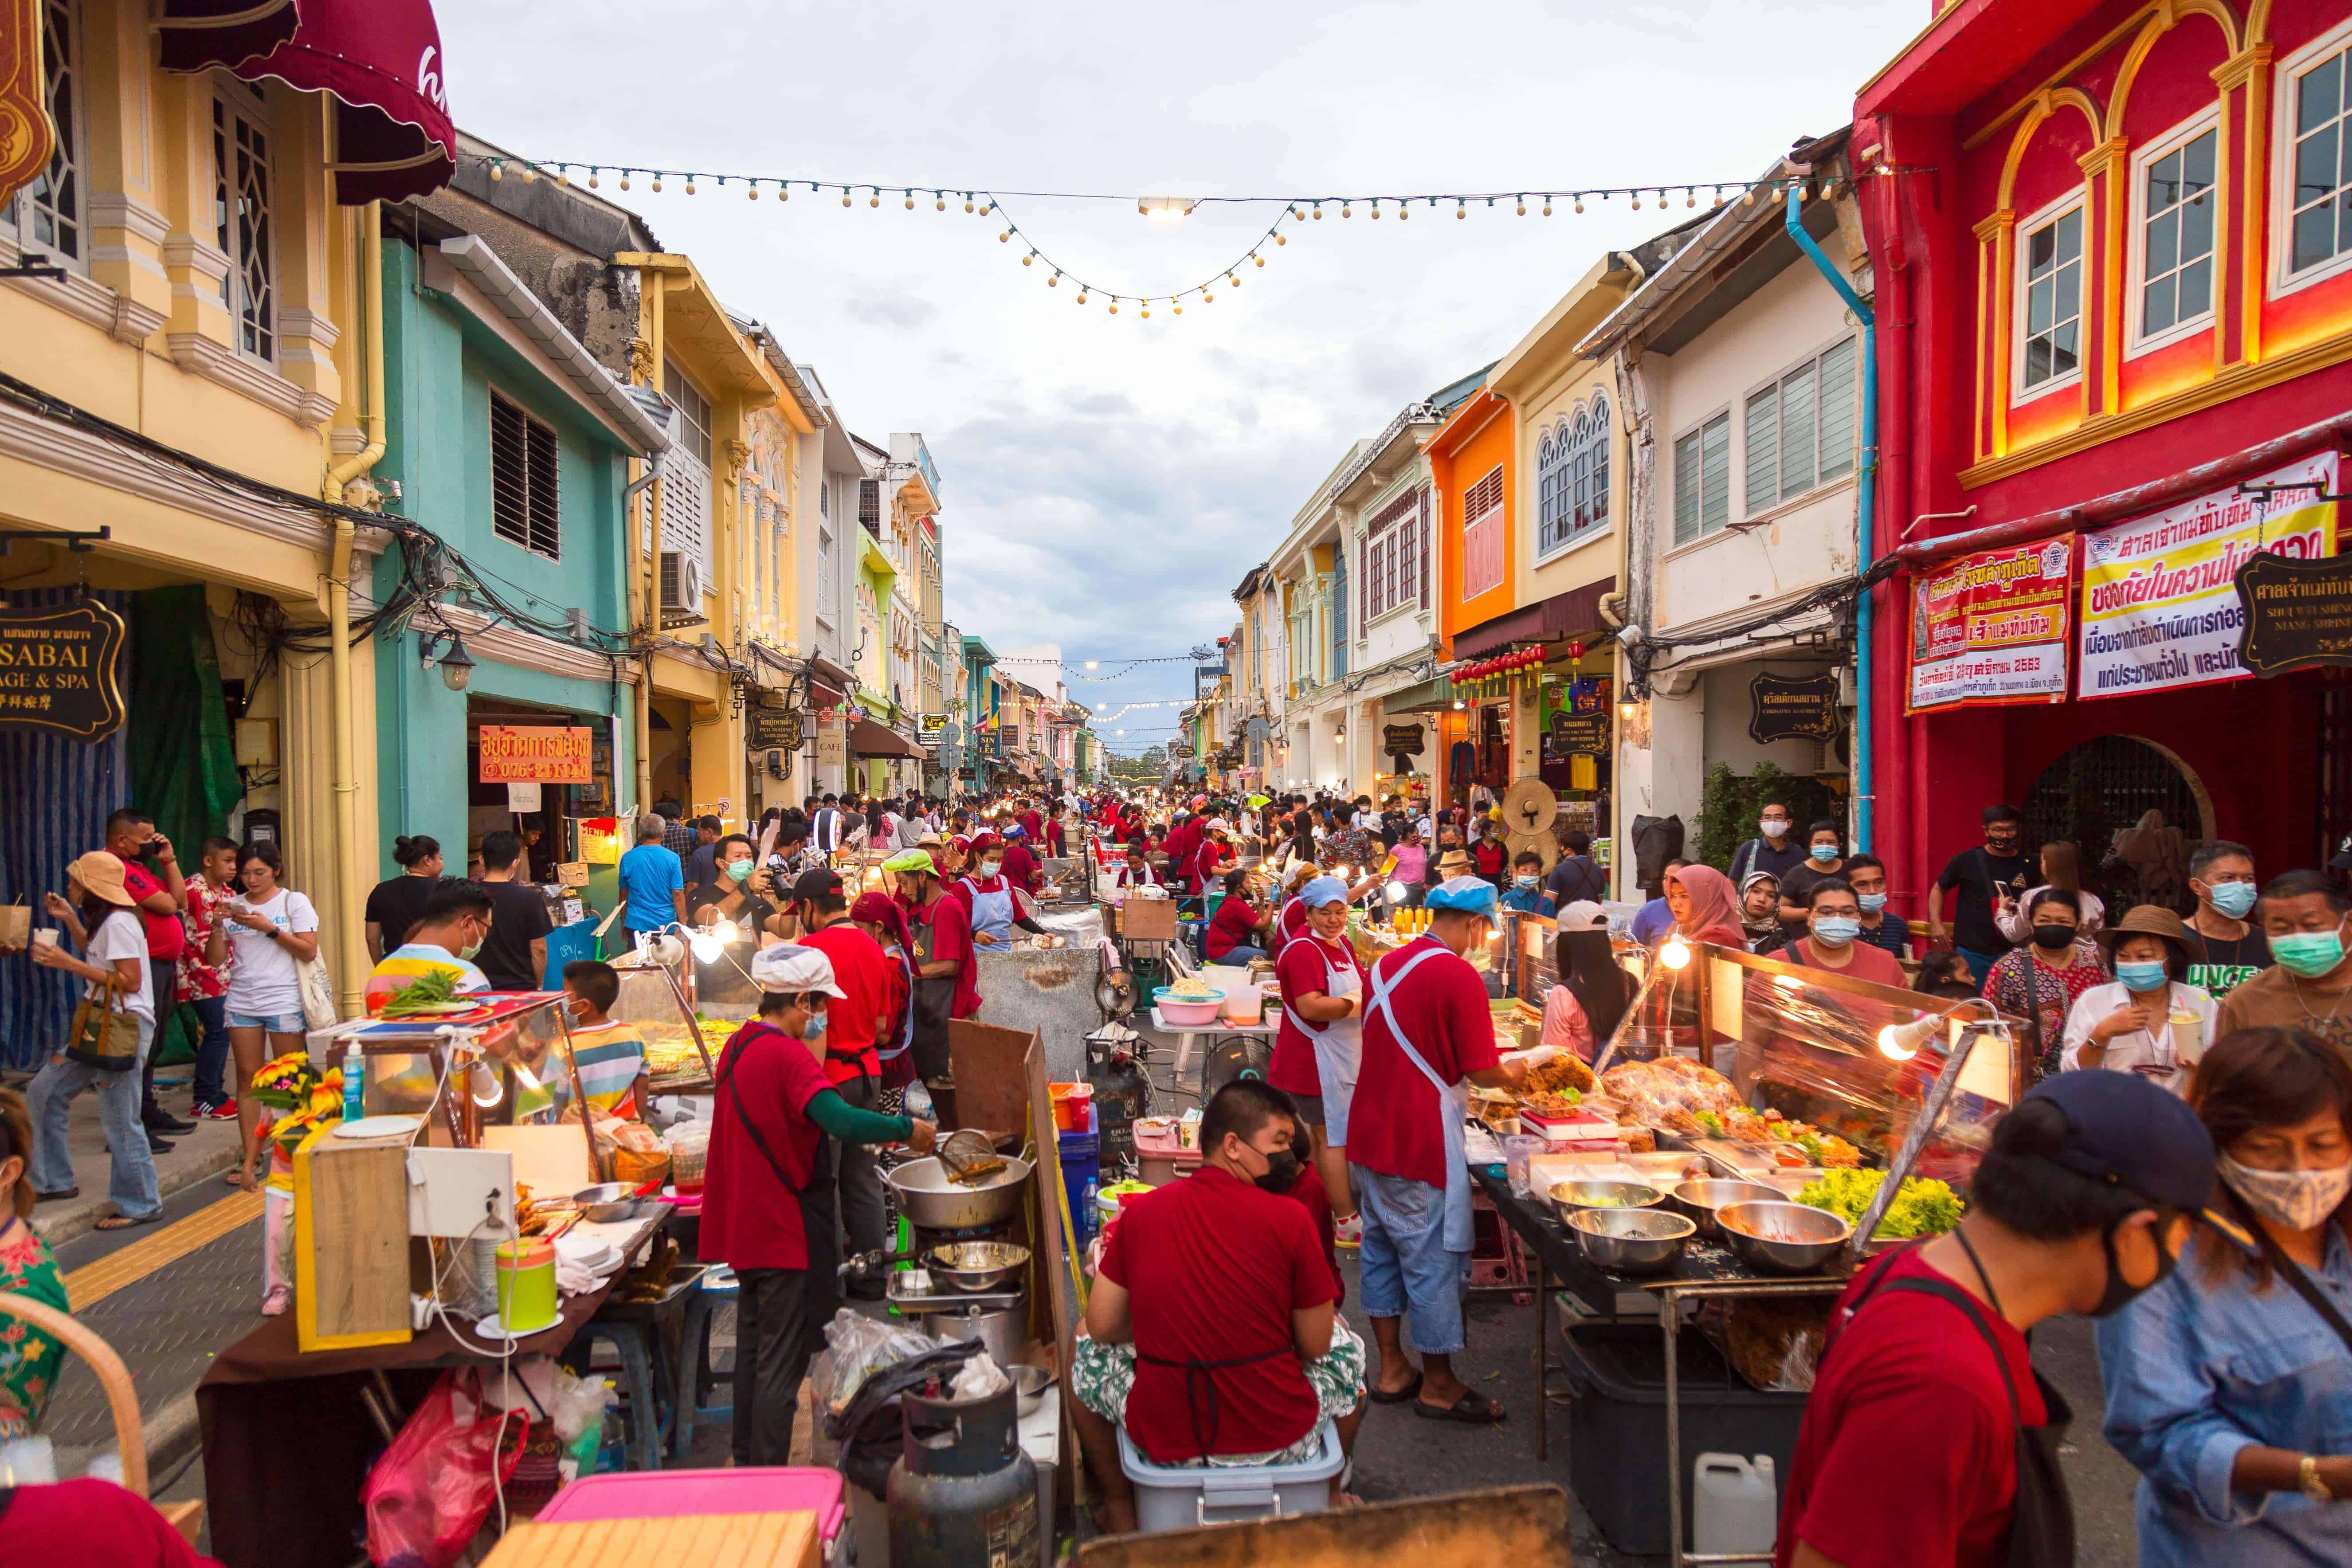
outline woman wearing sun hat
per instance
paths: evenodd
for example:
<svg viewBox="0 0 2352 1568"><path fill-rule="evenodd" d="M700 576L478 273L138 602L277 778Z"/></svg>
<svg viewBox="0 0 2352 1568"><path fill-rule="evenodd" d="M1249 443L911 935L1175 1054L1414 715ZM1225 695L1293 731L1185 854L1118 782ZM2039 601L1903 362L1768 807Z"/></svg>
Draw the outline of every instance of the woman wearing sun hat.
<svg viewBox="0 0 2352 1568"><path fill-rule="evenodd" d="M2176 1093L2185 1094L2193 1068L2213 1035L2218 1005L2206 990L2185 982L2189 963L2197 956L2179 915L2158 906L2142 904L2095 934L2117 979L2084 989L2068 1012L2061 1070L2099 1067L2140 1073Z"/></svg>
<svg viewBox="0 0 2352 1568"><path fill-rule="evenodd" d="M116 987L110 1008L137 1021L137 1054L120 1070L89 1065L60 1053L51 1058L29 1087L27 1100L35 1133L31 1176L38 1199L78 1196L68 1142L71 1102L84 1089L95 1089L111 1161L110 1193L117 1212L96 1222L106 1231L150 1223L161 1215L161 1205L152 1153L140 1118L142 1065L152 1045L155 1022L147 942L119 859L103 851L86 854L69 865L67 899L51 894L47 906L54 916L77 915L83 932L83 958L75 958L63 942L35 943L29 951L34 963L87 981L90 998L110 984Z"/></svg>

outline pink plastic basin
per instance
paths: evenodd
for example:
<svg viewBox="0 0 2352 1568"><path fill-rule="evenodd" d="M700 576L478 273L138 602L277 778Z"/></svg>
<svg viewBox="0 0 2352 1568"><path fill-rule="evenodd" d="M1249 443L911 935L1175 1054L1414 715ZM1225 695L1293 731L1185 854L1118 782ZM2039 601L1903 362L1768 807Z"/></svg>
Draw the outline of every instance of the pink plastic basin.
<svg viewBox="0 0 2352 1568"><path fill-rule="evenodd" d="M718 1469L679 1469L599 1474L584 1477L560 1489L536 1516L541 1522L586 1521L802 1511L816 1514L821 1537L828 1542L837 1536L845 1515L842 1476L832 1468L807 1467L756 1467Z"/></svg>
<svg viewBox="0 0 2352 1568"><path fill-rule="evenodd" d="M1224 999L1220 995L1196 1001L1186 1001L1171 997L1160 999L1157 1004L1160 1016L1167 1024L1187 1026L1211 1025L1217 1021Z"/></svg>

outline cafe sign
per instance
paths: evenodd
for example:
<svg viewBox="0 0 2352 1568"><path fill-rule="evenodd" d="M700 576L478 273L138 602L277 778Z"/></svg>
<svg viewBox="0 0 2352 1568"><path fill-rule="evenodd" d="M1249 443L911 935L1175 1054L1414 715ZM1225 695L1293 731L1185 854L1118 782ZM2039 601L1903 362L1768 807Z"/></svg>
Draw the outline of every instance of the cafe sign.
<svg viewBox="0 0 2352 1568"><path fill-rule="evenodd" d="M524 727L486 724L478 727L479 752L478 779L482 784L520 783L584 784L593 782L593 731L586 727Z"/></svg>
<svg viewBox="0 0 2352 1568"><path fill-rule="evenodd" d="M121 727L127 714L120 686L120 666L128 634L124 621L114 611L94 601L84 600L59 606L0 611L0 731L26 730L59 734L85 743L99 742Z"/></svg>

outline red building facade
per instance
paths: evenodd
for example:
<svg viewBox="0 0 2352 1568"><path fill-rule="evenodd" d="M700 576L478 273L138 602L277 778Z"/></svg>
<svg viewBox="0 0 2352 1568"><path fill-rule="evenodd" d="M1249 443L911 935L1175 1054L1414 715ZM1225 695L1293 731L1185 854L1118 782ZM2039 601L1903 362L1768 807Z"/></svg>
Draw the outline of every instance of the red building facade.
<svg viewBox="0 0 2352 1568"><path fill-rule="evenodd" d="M1977 840L1979 808L2004 799L2026 806L2034 837L2074 839L2110 892L2183 905L2178 852L2210 836L2251 843L2263 872L2325 862L2330 837L2352 830L2352 687L2331 669L2253 679L2237 669L2231 567L2249 548L2333 552L2336 464L2352 422L2352 0L1960 0L1860 92L1853 142L1875 287L1882 393L1877 552L1899 554L1906 571L1880 589L1871 669L1878 846L1916 912L1946 857ZM1994 550L2029 544L2066 580L2062 625L1990 617L1976 704L1920 700L1911 667L1929 643L1924 591ZM2023 624L2062 664L2007 658L1998 640ZM2303 490L2248 496L2242 483L2308 479Z"/></svg>

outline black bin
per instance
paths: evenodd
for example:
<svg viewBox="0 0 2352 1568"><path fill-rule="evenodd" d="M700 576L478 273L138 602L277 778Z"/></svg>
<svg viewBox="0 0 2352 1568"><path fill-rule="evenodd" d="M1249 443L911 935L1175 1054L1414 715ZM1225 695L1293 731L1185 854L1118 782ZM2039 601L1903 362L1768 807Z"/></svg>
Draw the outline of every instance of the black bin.
<svg viewBox="0 0 2352 1568"><path fill-rule="evenodd" d="M1568 1330L1567 1373L1571 1384L1570 1478L1579 1500L1612 1547L1631 1554L1662 1554L1668 1552L1665 1392L1663 1331L1654 1324L1579 1324ZM1692 1471L1698 1455L1707 1452L1770 1456L1779 1482L1785 1487L1808 1398L1805 1394L1760 1392L1748 1384L1699 1331L1685 1327L1677 1342L1685 1542L1688 1542L1694 1507Z"/></svg>

